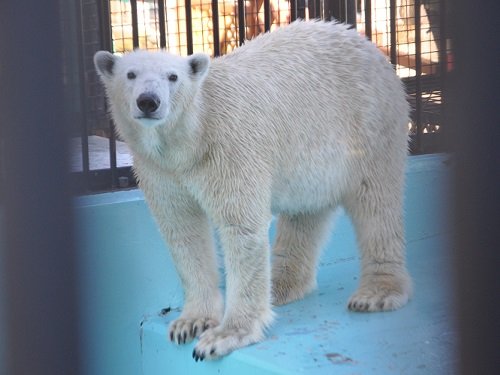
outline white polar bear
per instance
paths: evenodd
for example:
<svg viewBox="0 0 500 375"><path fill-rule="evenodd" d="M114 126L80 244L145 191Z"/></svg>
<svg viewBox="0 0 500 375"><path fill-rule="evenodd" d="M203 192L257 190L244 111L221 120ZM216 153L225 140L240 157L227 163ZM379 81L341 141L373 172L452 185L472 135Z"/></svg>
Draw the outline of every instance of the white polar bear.
<svg viewBox="0 0 500 375"><path fill-rule="evenodd" d="M349 310L372 311L397 309L406 303L411 293L411 282L405 266L402 202L405 163L407 151L408 107L402 85L391 66L375 46L344 25L317 21L298 21L255 38L228 55L211 60L203 54L181 57L162 52L135 51L120 58L102 50L95 55L95 65L105 86L113 117L119 133L131 148L139 184L167 242L184 288L185 303L182 315L170 326L170 339L179 344L200 337L192 356L197 360L216 358L262 339L273 318L271 304L279 305L301 298L315 287L318 258L328 231L331 212L342 204L351 217L356 228L362 263L360 286L348 303ZM219 286L219 278L210 224L217 228L223 248L226 277L225 309ZM272 214L279 215L271 269L268 231Z"/></svg>

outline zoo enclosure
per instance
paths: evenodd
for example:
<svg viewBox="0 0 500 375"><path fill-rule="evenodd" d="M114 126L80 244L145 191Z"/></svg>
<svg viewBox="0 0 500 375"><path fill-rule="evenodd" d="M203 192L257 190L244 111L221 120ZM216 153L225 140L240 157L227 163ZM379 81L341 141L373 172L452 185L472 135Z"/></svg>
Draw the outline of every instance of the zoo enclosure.
<svg viewBox="0 0 500 375"><path fill-rule="evenodd" d="M65 58L74 59L76 70L67 74L74 79L69 82L78 87L79 97L68 98L68 104L72 109L71 123L74 128L72 168L76 190L80 192L100 191L135 186L135 181L131 171L132 162L126 145L116 137L107 113L103 89L95 73L92 59L96 50L103 49L119 54L138 48L154 50L165 49L173 53L187 55L196 52L205 52L215 57L227 53L258 34L288 23L296 19L333 18L351 24L375 43L381 51L387 55L405 85L411 107L411 121L409 125L410 149L413 154L441 151L444 131L442 125L443 91L447 72L453 67L445 25L446 13L444 0L148 0L80 0L80 7L75 10L75 27L67 22L68 31L75 34L80 43L77 53Z"/></svg>

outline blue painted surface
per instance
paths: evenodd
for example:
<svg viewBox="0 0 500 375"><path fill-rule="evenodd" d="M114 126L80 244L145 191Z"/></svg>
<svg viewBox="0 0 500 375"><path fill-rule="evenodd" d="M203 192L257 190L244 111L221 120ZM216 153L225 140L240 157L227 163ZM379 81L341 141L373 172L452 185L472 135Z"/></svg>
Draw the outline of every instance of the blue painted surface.
<svg viewBox="0 0 500 375"><path fill-rule="evenodd" d="M348 313L345 308L348 295L354 291L358 269L356 245L349 221L340 213L332 238L323 256L319 276L319 290L302 301L276 309L278 317L265 342L237 352L222 361L210 363L195 363L191 358L191 347L177 347L166 341L166 324L177 312L162 318L155 315L166 306L182 307L182 291L170 258L141 194L138 190L76 198L76 209L79 226L82 338L86 374L137 375L144 369L144 375L164 374L213 373L253 374L260 373L295 373L315 371L328 374L413 373L451 373L443 370L451 368L453 340L451 332L449 304L451 300L446 268L449 263L449 255L446 243L446 197L449 169L442 155L411 157L408 165L406 215L409 267L415 281L417 294L407 307L397 312L378 314L362 314Z"/></svg>
<svg viewBox="0 0 500 375"><path fill-rule="evenodd" d="M164 317L150 317L144 322L142 335L144 375L167 373L174 374L341 374L454 374L455 361L455 336L449 309L449 286L445 274L451 259L441 251L446 247L446 236L438 235L408 243L409 267L414 279L416 295L404 309L388 313L353 313L346 310L346 301L357 285L358 259L354 252L343 258L333 257L322 262L318 277L318 289L303 300L275 309L278 317L264 342L236 351L220 361L197 363L190 357L194 344L178 347L167 340L167 324L180 313L176 310Z"/></svg>
<svg viewBox="0 0 500 375"><path fill-rule="evenodd" d="M136 375L141 373L139 331L140 323L146 313L160 310L169 302L179 304L182 299L180 285L168 253L140 192L136 190L78 198L76 202L79 232L80 278L82 337L84 373L91 375Z"/></svg>

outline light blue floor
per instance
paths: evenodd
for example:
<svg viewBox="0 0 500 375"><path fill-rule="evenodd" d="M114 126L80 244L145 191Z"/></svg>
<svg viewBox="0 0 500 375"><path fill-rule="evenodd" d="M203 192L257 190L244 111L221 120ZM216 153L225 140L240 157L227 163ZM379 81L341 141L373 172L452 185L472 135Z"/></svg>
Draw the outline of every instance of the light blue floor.
<svg viewBox="0 0 500 375"><path fill-rule="evenodd" d="M450 164L447 155L426 155L409 158L407 172L405 220L409 268L414 280L416 293L409 305L397 312L378 314L351 314L345 308L348 296L356 289L358 274L358 255L353 230L346 217L340 214L322 258L319 274L319 289L302 301L276 309L277 319L264 342L236 352L220 361L196 363L191 356L192 346L178 347L168 342L166 333L168 322L177 316L182 305L182 289L172 261L140 191L134 190L80 197L74 201L78 229L79 259L81 340L83 373L87 375L123 375L228 374L311 373L334 374L453 374L453 339L451 321L451 294L448 283L450 256L445 242L449 208L446 204L449 184ZM170 305L175 311L165 317L158 317L157 312Z"/></svg>
<svg viewBox="0 0 500 375"><path fill-rule="evenodd" d="M299 302L276 308L277 319L264 342L235 352L219 361L207 362L196 362L190 357L194 344L178 347L167 340L167 328L170 321L178 316L179 312L174 311L163 317L155 316L146 319L143 324L141 337L144 375L163 374L320 374L454 374L455 356L455 336L450 305L451 298L448 274L450 259L445 235L436 235L410 241L407 247L409 268L414 280L415 296L405 308L394 312L378 313L353 313L346 310L346 301L357 285L359 263L356 254L345 251L335 256L334 249L327 249L318 274L318 290Z"/></svg>

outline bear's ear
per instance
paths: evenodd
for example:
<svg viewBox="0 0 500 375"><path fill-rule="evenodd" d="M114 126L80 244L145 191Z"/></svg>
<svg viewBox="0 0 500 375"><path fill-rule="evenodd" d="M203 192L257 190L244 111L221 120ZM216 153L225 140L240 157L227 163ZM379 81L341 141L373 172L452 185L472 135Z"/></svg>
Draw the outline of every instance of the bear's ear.
<svg viewBox="0 0 500 375"><path fill-rule="evenodd" d="M208 55L201 53L196 53L188 57L188 61L190 70L190 75L194 78L199 80L204 78L208 70L210 63L210 59Z"/></svg>
<svg viewBox="0 0 500 375"><path fill-rule="evenodd" d="M109 52L105 51L98 51L94 57L94 64L96 69L98 73L102 78L109 79L113 78L113 71L114 67L117 57Z"/></svg>

